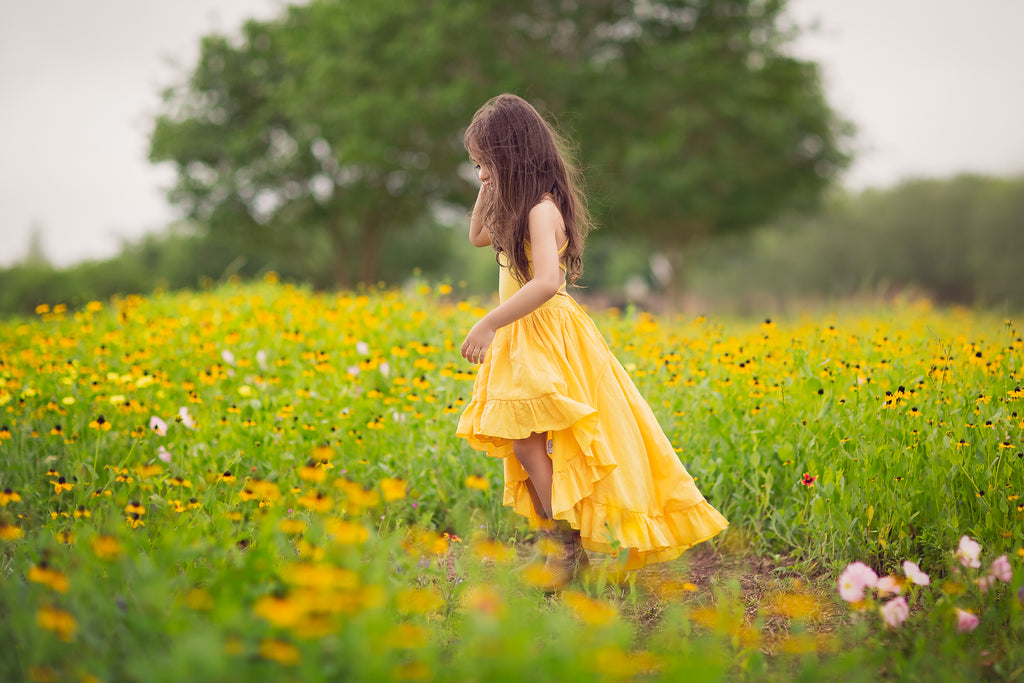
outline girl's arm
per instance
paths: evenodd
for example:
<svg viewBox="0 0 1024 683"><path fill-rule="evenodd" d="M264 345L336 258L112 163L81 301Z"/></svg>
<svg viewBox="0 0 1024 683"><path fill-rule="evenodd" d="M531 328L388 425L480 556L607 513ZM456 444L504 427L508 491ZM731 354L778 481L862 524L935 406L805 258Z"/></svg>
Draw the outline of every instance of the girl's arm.
<svg viewBox="0 0 1024 683"><path fill-rule="evenodd" d="M484 181L481 185L475 205L471 216L469 238L471 244L477 247L489 246L491 242L490 232L484 227L482 219L478 210L486 195L491 189L491 181Z"/></svg>
<svg viewBox="0 0 1024 683"><path fill-rule="evenodd" d="M555 295L561 287L563 278L559 265L557 236L564 232L562 216L552 201L543 201L530 211L528 224L534 276L506 301L489 312L471 329L462 346L462 356L474 364L482 362L497 329L526 316Z"/></svg>

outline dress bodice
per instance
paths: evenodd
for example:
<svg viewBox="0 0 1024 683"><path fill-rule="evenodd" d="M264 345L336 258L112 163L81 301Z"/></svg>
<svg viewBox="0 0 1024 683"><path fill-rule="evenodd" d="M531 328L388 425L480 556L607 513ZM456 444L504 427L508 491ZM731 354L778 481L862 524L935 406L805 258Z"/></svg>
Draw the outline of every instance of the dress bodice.
<svg viewBox="0 0 1024 683"><path fill-rule="evenodd" d="M500 269L499 270L499 301L504 302L513 295L521 288L523 283L520 283L513 274L509 266L509 263L506 255L503 253L498 256ZM526 241L525 246L526 255L530 262L530 269L532 275L532 256L530 243ZM558 253L560 257L564 252L568 244L568 240L559 250ZM559 290L559 294L564 294L566 289L564 278L562 284ZM560 259L559 267L565 274L566 268Z"/></svg>

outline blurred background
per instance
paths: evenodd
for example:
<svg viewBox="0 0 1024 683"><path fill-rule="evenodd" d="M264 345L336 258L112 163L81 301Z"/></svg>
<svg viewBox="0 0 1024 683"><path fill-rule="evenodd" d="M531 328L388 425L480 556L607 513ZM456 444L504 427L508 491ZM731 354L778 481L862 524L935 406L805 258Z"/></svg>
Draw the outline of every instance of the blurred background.
<svg viewBox="0 0 1024 683"><path fill-rule="evenodd" d="M286 280L334 290L371 282L400 287L414 277L462 285L461 294L491 295L497 285L493 253L468 245L466 219L477 189L460 137L477 106L499 92L516 92L531 101L573 140L599 228L588 241L582 297L597 305L633 304L654 310L759 314L908 296L1001 310L1024 310L1024 137L1021 133L1024 5L1017 0L983 0L970 6L950 0L664 0L409 0L337 0L290 4L276 0L187 0L157 4L122 0L43 0L5 5L0 33L0 314L29 313L40 303L76 305L118 294L207 286L235 276L258 277L272 270Z"/></svg>

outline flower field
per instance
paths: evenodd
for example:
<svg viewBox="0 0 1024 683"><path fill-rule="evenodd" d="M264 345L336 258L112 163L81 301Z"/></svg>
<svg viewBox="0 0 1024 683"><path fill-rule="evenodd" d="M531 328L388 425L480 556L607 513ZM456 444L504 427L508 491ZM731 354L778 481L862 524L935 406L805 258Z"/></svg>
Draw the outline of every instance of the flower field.
<svg viewBox="0 0 1024 683"><path fill-rule="evenodd" d="M576 587L552 598L534 589L522 566L534 532L503 508L500 465L453 437L458 415L471 393L474 369L460 358L457 345L488 302L465 302L447 285L323 294L269 280L87 305L76 311L42 305L35 318L0 321L0 643L0 681L330 681L679 680L738 680L1019 679L1023 676L1021 596L1024 520L1024 343L1014 322L985 314L916 304L787 321L729 321L595 311L607 340L647 398L701 490L733 525L708 547L774 559L777 576L763 602L744 605L742 579L695 577L688 559L624 575L610 556Z"/></svg>

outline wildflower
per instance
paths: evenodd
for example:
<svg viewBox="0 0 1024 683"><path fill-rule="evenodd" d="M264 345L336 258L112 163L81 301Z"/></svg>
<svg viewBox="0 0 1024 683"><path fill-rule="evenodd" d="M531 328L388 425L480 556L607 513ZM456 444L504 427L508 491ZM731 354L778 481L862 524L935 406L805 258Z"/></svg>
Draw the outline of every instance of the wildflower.
<svg viewBox="0 0 1024 683"><path fill-rule="evenodd" d="M993 562L988 573L994 578L1009 583L1012 578L1012 569L1007 557L1005 554L996 558Z"/></svg>
<svg viewBox="0 0 1024 683"><path fill-rule="evenodd" d="M909 617L909 608L905 598L898 597L884 604L880 609L883 618L887 626L893 628L899 627Z"/></svg>
<svg viewBox="0 0 1024 683"><path fill-rule="evenodd" d="M115 558L121 554L122 550L121 546L117 538L107 535L93 537L90 544L95 555L100 559L107 560Z"/></svg>
<svg viewBox="0 0 1024 683"><path fill-rule="evenodd" d="M15 491L9 488L4 488L0 493L0 507L3 507L12 502L17 502L21 501L21 496Z"/></svg>
<svg viewBox="0 0 1024 683"><path fill-rule="evenodd" d="M44 585L58 592L62 593L66 592L68 585L68 580L66 576L58 571L51 569L46 562L41 562L37 565L31 567L27 575L28 580L37 583Z"/></svg>
<svg viewBox="0 0 1024 683"><path fill-rule="evenodd" d="M107 421L103 415L99 415L96 419L89 423L89 428L94 429L101 431L109 431L111 428L111 424Z"/></svg>
<svg viewBox="0 0 1024 683"><path fill-rule="evenodd" d="M612 623L616 618L617 612L614 606L606 601L593 599L581 592L575 591L566 591L562 597L563 601L575 615L584 622L591 625L600 626Z"/></svg>
<svg viewBox="0 0 1024 683"><path fill-rule="evenodd" d="M183 406L179 410L177 418L187 429L195 429L197 425L192 417L188 412L188 408Z"/></svg>
<svg viewBox="0 0 1024 683"><path fill-rule="evenodd" d="M981 566L979 558L981 548L979 544L966 535L961 537L956 555L962 566L967 567L977 568Z"/></svg>
<svg viewBox="0 0 1024 683"><path fill-rule="evenodd" d="M313 483L320 483L324 481L326 477L326 473L325 469L318 467L318 463L313 460L309 460L299 471L299 475L302 480Z"/></svg>
<svg viewBox="0 0 1024 683"><path fill-rule="evenodd" d="M402 480L393 478L385 478L380 481L381 488L383 493L384 501L389 502L395 500L406 498L406 482Z"/></svg>
<svg viewBox="0 0 1024 683"><path fill-rule="evenodd" d="M955 608L955 612L957 620L957 632L971 632L977 627L979 620L976 615L969 611L958 608Z"/></svg>
<svg viewBox="0 0 1024 683"><path fill-rule="evenodd" d="M45 630L55 633L62 641L70 642L77 631L77 623L73 616L68 612L51 607L42 607L37 611L36 620L38 625Z"/></svg>
<svg viewBox="0 0 1024 683"><path fill-rule="evenodd" d="M2 522L0 522L0 540L7 541L12 541L20 539L24 536L24 531L19 527Z"/></svg>
<svg viewBox="0 0 1024 683"><path fill-rule="evenodd" d="M809 475L809 473L804 473L800 484L809 487L813 486L818 477L817 475L813 476Z"/></svg>
<svg viewBox="0 0 1024 683"><path fill-rule="evenodd" d="M151 416L149 423L149 428L155 432L160 436L165 436L167 432L167 425L162 419L156 416Z"/></svg>
<svg viewBox="0 0 1024 683"><path fill-rule="evenodd" d="M839 592L843 600L852 603L859 602L864 599L864 589L874 587L878 580L877 574L868 566L860 562L853 562L847 566L840 576L839 581Z"/></svg>
<svg viewBox="0 0 1024 683"><path fill-rule="evenodd" d="M157 450L157 455L158 459L165 463L170 463L172 459L172 454L162 444Z"/></svg>
<svg viewBox="0 0 1024 683"><path fill-rule="evenodd" d="M436 590L424 588L411 588L400 591L396 596L397 607L402 612L408 614L423 614L436 610L444 604L444 600Z"/></svg>
<svg viewBox="0 0 1024 683"><path fill-rule="evenodd" d="M909 580L918 585L930 585L930 579L929 575L920 570L920 568L913 562L908 560L903 562L903 569L905 574Z"/></svg>
<svg viewBox="0 0 1024 683"><path fill-rule="evenodd" d="M477 475L470 475L464 482L466 487L483 491L489 490L489 481L484 477Z"/></svg>
<svg viewBox="0 0 1024 683"><path fill-rule="evenodd" d="M301 661L301 654L297 648L289 643L279 640L268 639L263 641L260 646L260 656L266 659L275 661L286 666L293 666L297 664Z"/></svg>
<svg viewBox="0 0 1024 683"><path fill-rule="evenodd" d="M899 580L892 576L885 576L878 579L876 586L877 590L883 593L898 595L902 592L902 586L899 581Z"/></svg>
<svg viewBox="0 0 1024 683"><path fill-rule="evenodd" d="M65 477L61 476L55 481L51 480L50 484L51 483L54 487L54 492L59 493L63 491L68 491L72 490L74 485L66 481Z"/></svg>
<svg viewBox="0 0 1024 683"><path fill-rule="evenodd" d="M493 586L484 584L471 586L465 593L463 597L463 606L476 614L491 618L501 619L506 614L506 603L499 589Z"/></svg>

